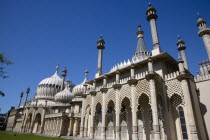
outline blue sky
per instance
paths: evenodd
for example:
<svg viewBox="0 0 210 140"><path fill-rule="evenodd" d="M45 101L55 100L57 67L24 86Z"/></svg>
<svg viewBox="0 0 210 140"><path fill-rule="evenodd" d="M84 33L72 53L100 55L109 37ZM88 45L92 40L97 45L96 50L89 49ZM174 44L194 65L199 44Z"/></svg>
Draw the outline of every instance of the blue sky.
<svg viewBox="0 0 210 140"><path fill-rule="evenodd" d="M97 54L96 43L101 33L106 43L104 52L103 71L108 72L113 65L117 63L131 58L135 51L137 42L136 33L138 24L142 24L142 29L145 33L145 40L148 50L152 50L152 42L150 26L146 18L145 12L148 6L149 1L145 0L0 0L0 51L10 58L16 64L6 67L6 69L10 78L6 79L0 79L0 90L5 91L6 97L0 97L0 102L1 112L5 112L9 110L11 106L17 106L20 92L25 91L27 87L32 88L28 98L33 98L38 84L41 80L54 74L57 63L61 64L59 72L61 75L61 70L66 66L68 71L67 78L73 81L74 85L82 82L84 77L84 72L86 68L90 71L89 79L92 79L97 69ZM187 49L186 51L190 70L194 75L198 68L198 62L208 59L202 39L197 36L198 28L196 27L197 17L196 13L200 13L203 18L208 21L207 25L210 27L210 0L151 0L152 5L157 9L159 18L157 24L160 42L162 50L167 52L175 58L177 58L177 48L176 44L177 38L179 34L186 43Z"/></svg>

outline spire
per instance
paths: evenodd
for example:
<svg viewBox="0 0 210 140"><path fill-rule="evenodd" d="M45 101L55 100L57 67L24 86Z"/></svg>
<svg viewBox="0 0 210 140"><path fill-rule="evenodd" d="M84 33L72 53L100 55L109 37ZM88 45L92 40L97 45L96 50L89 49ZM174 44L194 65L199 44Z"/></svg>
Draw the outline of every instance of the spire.
<svg viewBox="0 0 210 140"><path fill-rule="evenodd" d="M138 41L137 44L136 53L143 52L147 52L147 50L143 37L144 32L142 31L141 30L141 25L136 26L138 27L138 30L136 34L137 34Z"/></svg>
<svg viewBox="0 0 210 140"><path fill-rule="evenodd" d="M136 32L138 41L137 42L136 52L135 53L133 57L133 60L142 60L148 57L149 55L150 57L150 54L147 49L144 41L143 35L144 33L141 29L141 25L136 26L138 27L138 31Z"/></svg>

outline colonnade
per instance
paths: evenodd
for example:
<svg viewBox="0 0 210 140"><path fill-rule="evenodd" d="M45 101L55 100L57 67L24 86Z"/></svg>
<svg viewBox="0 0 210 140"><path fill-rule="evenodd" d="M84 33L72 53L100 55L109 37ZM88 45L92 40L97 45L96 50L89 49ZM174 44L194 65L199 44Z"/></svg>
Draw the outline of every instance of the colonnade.
<svg viewBox="0 0 210 140"><path fill-rule="evenodd" d="M61 133L62 118L60 117L51 117L53 118L49 118L45 119L44 134L49 135L59 136Z"/></svg>
<svg viewBox="0 0 210 140"><path fill-rule="evenodd" d="M147 105L141 103L137 98L136 85L138 81L135 77L134 65L132 65L130 69L131 77L127 84L131 85L130 86L131 99L125 98L127 101L120 103L120 90L122 85L119 83L120 71L116 72L116 83L113 87L115 91L115 104L113 109L114 111L113 132L114 134L110 137L110 131L109 126L111 128L107 122L108 109L105 102L106 100L106 94L108 90L107 86L107 76L105 75L103 79L103 86L100 90L102 94L102 101L100 110L94 109L95 101L95 95L98 93L94 90L90 92L91 96L91 105L87 108L83 105L83 109L86 108L88 113L82 115L83 123L81 123L81 128L85 128L81 132L80 137L88 137L92 139L105 139L110 138L120 140L126 139L127 140L137 140L141 139L150 140L150 139L155 140L170 139L171 135L170 126L177 118L171 121L165 117L169 117L167 107L167 103L158 100L165 100L165 97L158 99L156 82L155 78L159 76L154 72L153 66L153 62L150 57L148 60L148 73L145 78L146 78L149 84L149 89L150 97L148 97ZM193 125L193 130L188 132L194 132L187 134L191 137L198 139L197 132L196 128L194 127L195 121L194 114L193 116L192 111L188 111L184 113L191 116L185 121L191 130ZM191 101L189 97L190 93L189 86L183 78L181 82L183 94L186 94L183 102L190 106L191 110L193 110L192 107ZM184 132L176 132L182 135ZM98 116L102 118L97 120ZM99 136L99 130L102 133ZM180 110L175 110L179 113ZM93 82L94 86L96 81ZM94 123L98 123L95 126ZM185 137L181 136L178 138ZM185 111L187 109L182 109ZM179 129L178 131L183 131ZM183 124L179 124L180 126Z"/></svg>

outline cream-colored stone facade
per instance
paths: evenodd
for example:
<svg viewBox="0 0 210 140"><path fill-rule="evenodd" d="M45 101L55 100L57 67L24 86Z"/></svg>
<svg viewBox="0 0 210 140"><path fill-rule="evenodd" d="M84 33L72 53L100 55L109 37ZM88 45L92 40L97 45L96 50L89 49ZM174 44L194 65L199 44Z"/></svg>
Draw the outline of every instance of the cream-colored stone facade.
<svg viewBox="0 0 210 140"><path fill-rule="evenodd" d="M75 86L70 84L70 81L65 82L65 78L67 71L65 68L62 72L62 80L58 75L58 66L56 69L56 73L52 76L41 81L38 86L36 94L34 99L29 101L22 107L11 110L8 120L7 130L18 131L29 133L37 133L54 136L73 136L73 138L96 139L137 140L209 140L208 134L210 129L210 116L208 110L210 106L208 102L208 94L210 82L208 67L202 68L201 74L205 72L208 74L195 77L189 71L186 55L184 51L186 48L183 41L179 38L177 45L181 55L177 61L167 53L162 51L160 48L156 24L157 15L156 10L150 5L147 11L147 19L150 23L153 42L153 49L151 54L147 49L143 39L143 31L141 31L141 26L138 26L137 37L138 40L136 52L131 60L116 65L107 73L102 73L102 55L105 42L102 37L97 41L98 56L98 70L94 79L88 81L87 78L88 71L85 72L86 76L83 82L79 85ZM203 22L199 18L199 28ZM204 105L207 110L202 110ZM200 97L198 94L198 88L200 92Z"/></svg>

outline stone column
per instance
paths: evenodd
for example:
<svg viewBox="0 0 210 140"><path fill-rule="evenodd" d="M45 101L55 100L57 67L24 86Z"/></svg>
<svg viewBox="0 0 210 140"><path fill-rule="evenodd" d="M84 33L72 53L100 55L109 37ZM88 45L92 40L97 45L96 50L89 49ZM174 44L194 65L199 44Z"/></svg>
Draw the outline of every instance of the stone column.
<svg viewBox="0 0 210 140"><path fill-rule="evenodd" d="M153 122L153 138L151 139L156 140L160 140L160 130L158 114L157 101L156 92L155 79L154 79L156 74L155 73L153 67L153 63L151 58L149 58L148 61L148 70L149 72L147 76L146 74L146 78L149 82L150 87L151 101L152 116Z"/></svg>
<svg viewBox="0 0 210 140"><path fill-rule="evenodd" d="M28 110L30 109L26 108L25 109L24 113L25 111L23 119L21 126L21 132L24 132L26 122L28 115Z"/></svg>
<svg viewBox="0 0 210 140"><path fill-rule="evenodd" d="M102 139L106 139L106 123L105 125L106 114L107 110L106 112L106 92L109 90L106 88L107 84L107 78L108 77L104 76L103 83L103 88L100 89L103 95L102 101L103 99L102 104Z"/></svg>
<svg viewBox="0 0 210 140"><path fill-rule="evenodd" d="M88 121L88 114L86 114L85 118L85 122L84 133L84 137L87 137L87 135L88 127L87 129L88 125L87 127Z"/></svg>
<svg viewBox="0 0 210 140"><path fill-rule="evenodd" d="M114 87L116 94L115 92L116 96L116 140L120 140L120 90L121 86L119 81L120 79L120 73L118 70L116 73L116 84L113 85L113 89Z"/></svg>
<svg viewBox="0 0 210 140"><path fill-rule="evenodd" d="M45 120L45 116L47 107L47 103L48 101L46 99L45 103L45 107L43 109L43 114L41 120L41 133L43 133L44 129Z"/></svg>
<svg viewBox="0 0 210 140"><path fill-rule="evenodd" d="M68 131L68 136L70 136L72 131L72 126L71 128L72 124L72 117L70 117L69 126L69 131L68 129L69 133Z"/></svg>
<svg viewBox="0 0 210 140"><path fill-rule="evenodd" d="M75 119L73 132L73 136L77 136L77 131L78 123L78 119L76 117Z"/></svg>
<svg viewBox="0 0 210 140"><path fill-rule="evenodd" d="M210 35L208 34L206 34L202 36L205 47L209 58L210 60ZM210 29L208 31L210 34Z"/></svg>
<svg viewBox="0 0 210 140"><path fill-rule="evenodd" d="M169 112L170 108L168 102L167 92L166 89L167 91L166 85L163 79L162 81L162 85L164 101L163 104L164 102L164 114L162 115L165 115L166 119L165 117L166 121L165 119L166 129L165 127L166 131L167 138L171 138L171 132L170 127L171 129L170 124L170 110Z"/></svg>
<svg viewBox="0 0 210 140"><path fill-rule="evenodd" d="M185 112L186 111L187 111L187 115L185 116L189 117L187 119L189 124L186 125L188 125L190 129L190 133L189 138L190 136L192 140L198 140L198 137L196 125L194 116L192 104L190 94L191 94L190 91L188 83L188 79L190 78L190 75L185 73L186 72L182 69L184 69L184 65L182 60L180 60L178 61L179 65L179 70L181 74L176 78L180 81L181 81L182 89L184 95L184 99L186 106Z"/></svg>
<svg viewBox="0 0 210 140"><path fill-rule="evenodd" d="M61 136L62 135L63 127L64 118L62 114L62 118L61 116L60 121L59 132L59 136Z"/></svg>
<svg viewBox="0 0 210 140"><path fill-rule="evenodd" d="M138 140L138 136L137 127L138 123L137 122L137 108L136 93L136 88L137 80L135 78L134 64L133 66L132 64L131 69L131 80L128 81L128 83L131 87L131 93L132 101L131 99L132 103L131 101L132 109L132 140Z"/></svg>
<svg viewBox="0 0 210 140"><path fill-rule="evenodd" d="M86 101L85 97L87 96L83 96L82 102L82 106L81 117L80 132L80 137L83 138L84 138L84 117L85 107ZM85 92L87 95L87 84L83 85L85 86Z"/></svg>
<svg viewBox="0 0 210 140"><path fill-rule="evenodd" d="M94 118L95 114L94 109L95 111L94 107L95 101L95 93L93 93L95 92L91 93L91 124L90 128L91 126L90 131L90 138L93 139L94 139Z"/></svg>
<svg viewBox="0 0 210 140"><path fill-rule="evenodd" d="M37 108L34 108L34 110L32 116L30 128L30 131L28 132L32 133L33 129L34 122L35 116L35 115Z"/></svg>

